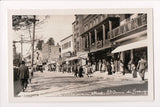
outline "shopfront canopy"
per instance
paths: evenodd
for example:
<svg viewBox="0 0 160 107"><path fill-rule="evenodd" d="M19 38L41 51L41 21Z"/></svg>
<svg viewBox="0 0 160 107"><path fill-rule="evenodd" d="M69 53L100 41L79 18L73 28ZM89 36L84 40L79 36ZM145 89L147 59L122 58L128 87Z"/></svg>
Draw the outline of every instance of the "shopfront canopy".
<svg viewBox="0 0 160 107"><path fill-rule="evenodd" d="M116 53L125 51L133 49L142 48L143 47L147 47L147 40L142 40L140 41L139 41L128 44L120 46L113 50L112 53Z"/></svg>
<svg viewBox="0 0 160 107"><path fill-rule="evenodd" d="M68 58L64 61L70 61L80 59L76 56Z"/></svg>

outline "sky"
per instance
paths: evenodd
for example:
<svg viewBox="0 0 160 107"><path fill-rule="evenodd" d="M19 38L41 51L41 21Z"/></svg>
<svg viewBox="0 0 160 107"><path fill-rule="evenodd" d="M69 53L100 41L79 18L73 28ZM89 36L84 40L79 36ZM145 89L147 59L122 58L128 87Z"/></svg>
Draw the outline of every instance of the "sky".
<svg viewBox="0 0 160 107"><path fill-rule="evenodd" d="M35 30L36 28L35 37L36 39L40 39L45 41L46 42L51 36L54 39L56 44L60 42L60 40L61 40L66 37L71 35L72 33L72 23L74 22L75 18L75 16L73 15L54 15L50 16L47 16L47 19L46 16L36 16L37 20L38 19L40 20L36 23L42 22L40 21L44 20L44 23L38 24L37 23ZM23 37L24 40L30 40L30 37L29 30L24 30L14 31L13 29L13 39L14 41L18 41L21 40L21 35L25 35ZM31 43L24 43L23 46L23 56L27 56L31 51ZM21 51L21 47L20 43L18 43L16 44L17 52L20 53ZM34 28L31 28L31 37L32 35L32 29Z"/></svg>

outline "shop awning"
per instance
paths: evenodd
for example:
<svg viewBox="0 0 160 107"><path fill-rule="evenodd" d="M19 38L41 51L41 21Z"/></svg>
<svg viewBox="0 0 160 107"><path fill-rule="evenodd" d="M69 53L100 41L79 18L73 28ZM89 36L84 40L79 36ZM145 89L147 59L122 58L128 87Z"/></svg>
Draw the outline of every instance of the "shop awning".
<svg viewBox="0 0 160 107"><path fill-rule="evenodd" d="M129 50L134 49L145 47L147 47L147 40L140 40L142 41L135 42L128 44L120 46L113 50L112 53L122 52L125 51Z"/></svg>
<svg viewBox="0 0 160 107"><path fill-rule="evenodd" d="M68 58L64 61L69 61L79 59L76 55L75 57Z"/></svg>
<svg viewBox="0 0 160 107"><path fill-rule="evenodd" d="M90 52L78 52L77 55L80 59L81 58L86 59L88 57L88 53Z"/></svg>

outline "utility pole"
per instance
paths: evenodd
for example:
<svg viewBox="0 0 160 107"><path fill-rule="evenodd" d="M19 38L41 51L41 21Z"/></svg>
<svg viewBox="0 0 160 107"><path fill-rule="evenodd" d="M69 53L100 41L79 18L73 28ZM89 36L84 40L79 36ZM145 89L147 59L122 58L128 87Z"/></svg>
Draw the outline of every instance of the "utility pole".
<svg viewBox="0 0 160 107"><path fill-rule="evenodd" d="M21 35L21 42L20 40L21 44L21 56L23 60L23 36L25 35Z"/></svg>
<svg viewBox="0 0 160 107"><path fill-rule="evenodd" d="M33 32L32 45L32 59L31 64L33 68L34 60L34 47L35 35L35 27L36 21L40 21L36 19L36 15L34 15L33 18L32 23L33 21Z"/></svg>

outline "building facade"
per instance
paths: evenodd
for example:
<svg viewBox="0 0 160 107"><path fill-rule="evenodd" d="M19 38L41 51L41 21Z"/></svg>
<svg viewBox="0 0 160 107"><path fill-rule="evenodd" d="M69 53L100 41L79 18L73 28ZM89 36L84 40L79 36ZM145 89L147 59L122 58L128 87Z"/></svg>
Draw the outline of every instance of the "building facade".
<svg viewBox="0 0 160 107"><path fill-rule="evenodd" d="M96 66L98 67L98 62L101 61L101 62L104 60L109 61L113 58L117 60L122 60L124 63L126 67L130 60L134 58L137 62L139 58L138 59L137 55L139 52L144 55L146 56L147 50L147 44L146 46L147 40L146 42L147 36L147 15L145 14L96 14L94 15L76 15L76 17L79 17L81 24L81 29L79 29L80 44L82 44L80 47L80 52L83 53L87 53L89 60L90 63L96 62Z"/></svg>
<svg viewBox="0 0 160 107"><path fill-rule="evenodd" d="M60 59L61 59L61 49L60 45L55 45L57 46L53 45L48 45L47 43L43 43L42 46L42 59L43 57L42 62L46 62L57 61Z"/></svg>
<svg viewBox="0 0 160 107"><path fill-rule="evenodd" d="M118 28L113 29L109 32L108 33L110 41L115 45L115 49L111 52L117 56L118 54L119 59L123 62L126 69L130 69L128 67L130 61L132 61L137 65L141 57L142 57L147 60L147 24L147 14L126 14L124 15L120 15L120 26L116 27Z"/></svg>
<svg viewBox="0 0 160 107"><path fill-rule="evenodd" d="M73 42L73 35L71 35L65 38L60 41L61 53L62 60L66 60L64 59L71 57L74 51Z"/></svg>

